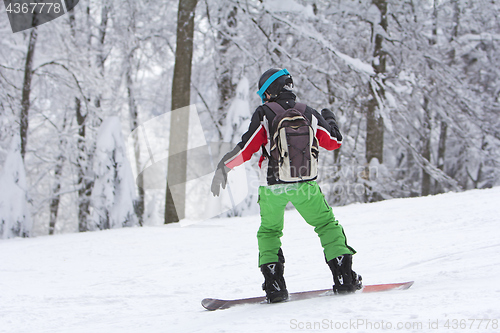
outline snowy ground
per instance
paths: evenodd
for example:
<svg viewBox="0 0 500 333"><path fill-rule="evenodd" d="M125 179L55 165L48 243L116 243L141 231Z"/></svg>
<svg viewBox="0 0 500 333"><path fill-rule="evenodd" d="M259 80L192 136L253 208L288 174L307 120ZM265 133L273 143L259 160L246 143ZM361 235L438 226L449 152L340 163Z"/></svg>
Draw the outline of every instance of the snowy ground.
<svg viewBox="0 0 500 333"><path fill-rule="evenodd" d="M337 217L345 228L350 244L358 250L354 265L367 284L415 280L413 287L406 291L321 298L280 304L243 306L221 311L207 312L199 304L203 297L234 298L261 295L262 278L257 266L256 234L259 224L259 216L213 220L184 227L177 225L138 228L0 241L0 332L273 332L318 331L362 332L393 331L410 332L500 332L500 287L497 280L500 275L500 187L492 189L409 199L399 199L376 203L334 208ZM312 228L305 223L294 210L286 213L283 247L287 261L285 272L289 291L297 291L330 287L332 281L317 238Z"/></svg>

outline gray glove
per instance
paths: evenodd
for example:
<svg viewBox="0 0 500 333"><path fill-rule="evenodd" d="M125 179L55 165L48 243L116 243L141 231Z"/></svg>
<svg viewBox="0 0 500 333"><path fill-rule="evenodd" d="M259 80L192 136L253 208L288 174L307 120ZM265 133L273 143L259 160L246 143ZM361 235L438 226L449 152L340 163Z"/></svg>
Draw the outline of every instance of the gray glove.
<svg viewBox="0 0 500 333"><path fill-rule="evenodd" d="M231 169L225 166L224 163L219 163L219 164L213 178L211 186L211 191L214 197L215 196L219 196L220 192L220 188L222 185L222 189L226 189L227 179L227 174Z"/></svg>

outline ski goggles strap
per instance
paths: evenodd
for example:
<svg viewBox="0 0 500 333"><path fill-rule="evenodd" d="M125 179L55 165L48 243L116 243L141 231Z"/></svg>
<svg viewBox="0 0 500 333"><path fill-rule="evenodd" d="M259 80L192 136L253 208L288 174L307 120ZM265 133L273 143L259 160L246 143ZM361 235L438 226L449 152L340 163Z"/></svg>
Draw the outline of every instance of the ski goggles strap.
<svg viewBox="0 0 500 333"><path fill-rule="evenodd" d="M261 88L257 93L261 98L263 104L265 102L264 99L264 93L271 84L278 78L284 75L290 75L290 73L286 70L288 69L283 69L275 73L270 77L268 78Z"/></svg>

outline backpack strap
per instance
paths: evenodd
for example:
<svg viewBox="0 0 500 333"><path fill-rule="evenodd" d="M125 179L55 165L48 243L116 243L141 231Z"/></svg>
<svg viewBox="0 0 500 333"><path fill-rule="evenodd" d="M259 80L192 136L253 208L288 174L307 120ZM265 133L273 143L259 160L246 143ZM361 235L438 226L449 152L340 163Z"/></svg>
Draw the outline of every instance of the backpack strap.
<svg viewBox="0 0 500 333"><path fill-rule="evenodd" d="M286 111L279 103L275 102L270 102L263 104L265 105L271 109L275 114L275 115L279 115L285 113Z"/></svg>
<svg viewBox="0 0 500 333"><path fill-rule="evenodd" d="M282 114L287 111L278 103L276 102L269 102L264 104L269 107L276 115ZM307 106L303 103L295 103L294 107L293 108L299 111L303 114L304 114Z"/></svg>
<svg viewBox="0 0 500 333"><path fill-rule="evenodd" d="M299 111L304 115L307 107L307 105L303 103L296 103L294 107L293 108Z"/></svg>

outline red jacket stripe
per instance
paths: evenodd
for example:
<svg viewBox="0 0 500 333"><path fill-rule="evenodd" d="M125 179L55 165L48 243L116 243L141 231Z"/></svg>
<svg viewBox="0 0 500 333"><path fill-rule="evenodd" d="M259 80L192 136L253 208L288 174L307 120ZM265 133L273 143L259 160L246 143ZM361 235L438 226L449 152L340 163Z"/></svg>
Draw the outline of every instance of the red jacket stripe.
<svg viewBox="0 0 500 333"><path fill-rule="evenodd" d="M245 146L241 149L237 155L225 162L225 165L231 169L249 160L253 154L260 150L261 146L267 144L267 133L265 129L261 124L248 141Z"/></svg>
<svg viewBox="0 0 500 333"><path fill-rule="evenodd" d="M320 126L319 125L316 132L316 136L318 140L319 145L324 148L328 150L333 150L337 149L341 146L341 142L338 141L336 137L331 136L329 132L327 130Z"/></svg>

